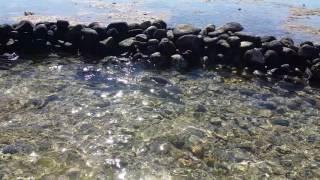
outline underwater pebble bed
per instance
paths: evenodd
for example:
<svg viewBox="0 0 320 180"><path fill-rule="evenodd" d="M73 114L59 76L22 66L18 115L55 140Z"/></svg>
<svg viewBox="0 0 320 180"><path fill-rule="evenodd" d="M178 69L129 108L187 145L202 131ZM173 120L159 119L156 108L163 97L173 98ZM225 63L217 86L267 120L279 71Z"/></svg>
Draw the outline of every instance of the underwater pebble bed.
<svg viewBox="0 0 320 180"><path fill-rule="evenodd" d="M139 65L131 64L129 60L122 59L122 64L103 60L96 65L84 63L86 59L82 57L61 57L57 55L52 55L44 61L42 57L28 59L9 70L0 71L0 96L1 100L0 115L0 178L5 179L178 179L252 179L319 179L320 150L319 90L306 86L301 87L282 81L272 83L259 79L240 76L234 72L217 68L209 71L195 70L188 72L146 70Z"/></svg>

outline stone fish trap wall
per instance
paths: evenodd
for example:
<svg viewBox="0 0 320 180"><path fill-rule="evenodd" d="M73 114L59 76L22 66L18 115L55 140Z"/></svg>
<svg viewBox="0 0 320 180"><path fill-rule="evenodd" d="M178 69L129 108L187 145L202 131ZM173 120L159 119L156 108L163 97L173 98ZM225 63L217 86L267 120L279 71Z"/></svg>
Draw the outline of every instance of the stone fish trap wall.
<svg viewBox="0 0 320 180"><path fill-rule="evenodd" d="M22 21L16 24L10 25L6 24L0 25L0 54L0 65L3 67L8 67L16 62L18 56L12 53L22 54L27 53L33 54L38 53L63 52L101 57L112 56L124 56L135 62L140 62L157 69L165 69L173 66L178 69L186 69L202 67L210 67L220 64L230 65L246 70L262 77L274 77L293 81L304 79L313 82L320 82L320 45L309 41L304 42L299 45L295 45L294 41L288 37L278 40L272 36L266 36L262 37L250 35L242 32L243 28L241 24L234 22L228 23L221 27L217 28L213 25L209 25L202 30L189 24L180 24L173 28L168 28L166 23L162 20L157 20L153 22L147 21L140 23L129 24L125 22L118 22L110 23L107 27L95 22L88 25L79 24L71 26L68 21L62 20L55 22L42 22L35 24L28 21Z"/></svg>

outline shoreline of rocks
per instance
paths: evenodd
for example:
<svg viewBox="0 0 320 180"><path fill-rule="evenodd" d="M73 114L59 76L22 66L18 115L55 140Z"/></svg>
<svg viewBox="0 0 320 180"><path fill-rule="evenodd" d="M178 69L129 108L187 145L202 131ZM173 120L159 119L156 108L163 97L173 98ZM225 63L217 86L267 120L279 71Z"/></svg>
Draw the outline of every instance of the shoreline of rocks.
<svg viewBox="0 0 320 180"><path fill-rule="evenodd" d="M259 76L273 77L283 79L302 79L315 83L320 82L320 45L309 41L296 45L292 39L288 37L277 39L272 36L256 36L241 32L244 29L241 24L234 22L227 23L221 27L217 27L214 25L209 25L202 29L195 27L190 24L179 24L172 28L167 27L167 23L162 20L156 20L153 22L147 21L140 23L112 22L107 27L95 22L88 25L79 24L72 27L68 21L62 20L55 22L40 22L36 24L24 20L16 24L11 25L7 24L0 25L0 66L13 64L18 59L16 54L30 54L60 52L100 57L113 56L123 56L127 57L134 62L141 62L153 68L160 69L165 69L170 67L174 67L178 69L189 69L203 67L209 68L220 64L233 66L250 72Z"/></svg>

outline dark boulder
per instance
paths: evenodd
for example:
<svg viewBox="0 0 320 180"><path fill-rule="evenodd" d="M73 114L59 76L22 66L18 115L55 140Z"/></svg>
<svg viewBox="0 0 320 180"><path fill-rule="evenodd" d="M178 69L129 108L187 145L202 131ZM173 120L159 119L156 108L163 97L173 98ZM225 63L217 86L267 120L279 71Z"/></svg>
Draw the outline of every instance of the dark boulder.
<svg viewBox="0 0 320 180"><path fill-rule="evenodd" d="M220 39L226 40L231 36L227 33L224 33L218 36L219 40Z"/></svg>
<svg viewBox="0 0 320 180"><path fill-rule="evenodd" d="M300 42L300 47L304 46L305 45L315 46L314 45L314 43L310 41L305 41L301 43Z"/></svg>
<svg viewBox="0 0 320 180"><path fill-rule="evenodd" d="M274 40L275 40L277 39L273 36L262 36L261 39L262 44L263 43L270 42Z"/></svg>
<svg viewBox="0 0 320 180"><path fill-rule="evenodd" d="M116 28L110 28L112 29L108 29L107 32L107 36L110 37L110 36L116 38L114 39L118 39L120 35L120 34Z"/></svg>
<svg viewBox="0 0 320 180"><path fill-rule="evenodd" d="M119 49L114 40L113 37L109 37L104 40L100 41L97 48L98 49L97 52L102 56L112 55L116 55L117 54L116 50Z"/></svg>
<svg viewBox="0 0 320 180"><path fill-rule="evenodd" d="M217 37L212 37L214 38L208 37L204 37L203 40L204 44L209 47L211 47L215 46L215 45L219 40L219 38Z"/></svg>
<svg viewBox="0 0 320 180"><path fill-rule="evenodd" d="M176 45L180 52L184 52L188 50L191 50L193 55L199 56L198 55L202 54L204 48L204 44L201 38L195 35L185 35L181 37L176 41Z"/></svg>
<svg viewBox="0 0 320 180"><path fill-rule="evenodd" d="M167 27L166 21L165 23L163 20L155 20L152 24L152 26L154 26L158 28L159 29L166 29Z"/></svg>
<svg viewBox="0 0 320 180"><path fill-rule="evenodd" d="M236 48L240 47L241 40L240 39L238 36L230 36L230 38L229 36L227 40L228 42L232 48Z"/></svg>
<svg viewBox="0 0 320 180"><path fill-rule="evenodd" d="M135 42L136 42L134 37L130 37L130 38L124 40L120 42L119 43L119 47L123 49L123 50L130 51L134 49Z"/></svg>
<svg viewBox="0 0 320 180"><path fill-rule="evenodd" d="M254 69L264 69L264 67L266 62L265 60L262 52L261 49L255 48L253 49L247 50L244 55L244 59L246 64L250 67Z"/></svg>
<svg viewBox="0 0 320 180"><path fill-rule="evenodd" d="M142 29L139 23L131 23L129 24L128 25L128 29L129 31L135 29Z"/></svg>
<svg viewBox="0 0 320 180"><path fill-rule="evenodd" d="M31 50L31 52L40 52L44 53L45 52L49 52L49 46L47 44L47 40L43 39L34 39L32 43L32 47L33 47Z"/></svg>
<svg viewBox="0 0 320 180"><path fill-rule="evenodd" d="M283 39L282 37L280 41L283 46L290 48L294 46L294 43L293 39L292 39L288 37L284 37Z"/></svg>
<svg viewBox="0 0 320 180"><path fill-rule="evenodd" d="M180 70L184 70L188 68L188 63L182 55L178 54L175 54L171 56L171 60L173 65L175 68L175 69Z"/></svg>
<svg viewBox="0 0 320 180"><path fill-rule="evenodd" d="M160 41L157 39L149 39L147 43L148 46L158 46L158 45Z"/></svg>
<svg viewBox="0 0 320 180"><path fill-rule="evenodd" d="M149 39L145 46L145 48L138 48L146 54L154 54L152 53L158 52L159 42L161 42L157 39Z"/></svg>
<svg viewBox="0 0 320 180"><path fill-rule="evenodd" d="M150 57L149 63L150 63L152 67L156 68L160 68L161 69L169 67L170 63L169 59L168 57L163 55L159 52L156 52L150 55Z"/></svg>
<svg viewBox="0 0 320 180"><path fill-rule="evenodd" d="M33 35L35 39L46 39L47 37L48 29L46 25L44 24L39 24L35 27Z"/></svg>
<svg viewBox="0 0 320 180"><path fill-rule="evenodd" d="M173 30L168 30L167 33L167 38L171 40L174 40L174 37Z"/></svg>
<svg viewBox="0 0 320 180"><path fill-rule="evenodd" d="M32 33L34 28L33 22L32 24L30 21L22 20L24 21L20 21L15 28L15 30L19 32L20 33Z"/></svg>
<svg viewBox="0 0 320 180"><path fill-rule="evenodd" d="M113 38L114 37L109 37L104 40L99 42L105 46L105 48L111 49L117 47L115 46L115 42Z"/></svg>
<svg viewBox="0 0 320 180"><path fill-rule="evenodd" d="M281 52L283 48L283 44L279 41L277 40L272 40L274 41L267 42L263 44L263 47L269 50L273 50L277 52Z"/></svg>
<svg viewBox="0 0 320 180"><path fill-rule="evenodd" d="M117 30L121 37L122 38L126 38L127 36L127 32L128 34L129 27L127 23L128 22L112 22L114 23L110 23L107 27L107 30L113 29L113 28Z"/></svg>
<svg viewBox="0 0 320 180"><path fill-rule="evenodd" d="M89 24L88 27L88 28L92 28L93 29L95 27L102 27L103 25L99 22L93 22Z"/></svg>
<svg viewBox="0 0 320 180"><path fill-rule="evenodd" d="M281 55L282 63L284 64L297 65L298 57L298 55L296 51L292 49L287 47L283 47L283 49L280 55Z"/></svg>
<svg viewBox="0 0 320 180"><path fill-rule="evenodd" d="M102 40L107 38L108 37L107 30L108 32L107 28L100 25L96 25L91 28L93 29L97 32L99 36L99 40Z"/></svg>
<svg viewBox="0 0 320 180"><path fill-rule="evenodd" d="M151 22L149 21L145 21L140 24L141 29L145 30L146 29L151 26Z"/></svg>
<svg viewBox="0 0 320 180"><path fill-rule="evenodd" d="M192 25L188 24L181 24L177 25L173 30L173 33L176 39L177 38L178 38L184 35L189 35L189 34L193 35L197 35L202 30L198 28L197 28Z"/></svg>
<svg viewBox="0 0 320 180"><path fill-rule="evenodd" d="M84 28L83 25L77 25L75 26L69 27L69 30L66 34L66 41L70 42L74 45L73 46L79 47L80 45L80 43L82 39L82 29Z"/></svg>
<svg viewBox="0 0 320 180"><path fill-rule="evenodd" d="M57 25L57 29L60 31L67 31L69 26L69 22L65 20L58 20L56 24Z"/></svg>
<svg viewBox="0 0 320 180"><path fill-rule="evenodd" d="M82 42L81 44L83 48L82 50L87 51L93 51L91 50L95 49L99 42L99 37L98 33L94 30L90 28L84 28L81 30L82 38Z"/></svg>
<svg viewBox="0 0 320 180"><path fill-rule="evenodd" d="M170 56L176 53L176 48L174 43L167 38L163 38L160 42L159 45L159 49L160 53L166 55L166 56Z"/></svg>
<svg viewBox="0 0 320 180"><path fill-rule="evenodd" d="M155 26L151 26L147 28L143 33L147 35L149 39L150 38L153 38L153 36L155 32L158 28Z"/></svg>
<svg viewBox="0 0 320 180"><path fill-rule="evenodd" d="M304 58L306 58L312 60L318 57L319 57L319 50L313 46L312 46L308 44L304 44L304 45L300 47L298 51L298 55Z"/></svg>
<svg viewBox="0 0 320 180"><path fill-rule="evenodd" d="M230 44L226 41L226 40L222 39L216 42L218 43L215 44L215 48L219 53L223 53L223 54L229 51L231 48Z"/></svg>
<svg viewBox="0 0 320 180"><path fill-rule="evenodd" d="M277 51L273 50L267 50L264 54L265 61L267 66L269 67L267 68L272 68L281 66L282 63L280 61L280 57Z"/></svg>
<svg viewBox="0 0 320 180"><path fill-rule="evenodd" d="M206 36L211 32L214 32L216 28L216 26L212 24L207 25L202 31L201 29L200 33L201 35Z"/></svg>
<svg viewBox="0 0 320 180"><path fill-rule="evenodd" d="M216 30L208 33L209 38L210 37L216 37L224 33L225 33L225 31L221 29L218 29Z"/></svg>
<svg viewBox="0 0 320 180"><path fill-rule="evenodd" d="M320 62L319 62L315 64L311 67L312 76L313 74L313 79L315 79L320 80Z"/></svg>
<svg viewBox="0 0 320 180"><path fill-rule="evenodd" d="M255 46L253 42L245 41L241 41L240 44L240 50L241 52L245 52L250 49L254 48Z"/></svg>
<svg viewBox="0 0 320 180"><path fill-rule="evenodd" d="M246 41L251 42L255 44L255 46L259 47L261 44L261 38L257 36L252 35L241 32L238 32L234 33L234 36L238 36L239 37L241 41Z"/></svg>
<svg viewBox="0 0 320 180"><path fill-rule="evenodd" d="M4 25L0 25L0 44L6 44L10 38L11 37L10 34L13 30L12 26L11 26L7 24L2 24Z"/></svg>
<svg viewBox="0 0 320 180"><path fill-rule="evenodd" d="M244 29L242 25L240 23L234 22L230 22L226 24L222 27L220 28L222 29L226 32L228 31L235 32L242 31Z"/></svg>
<svg viewBox="0 0 320 180"><path fill-rule="evenodd" d="M131 29L133 30L129 30L128 33L128 37L133 37L144 32L143 31L142 29Z"/></svg>
<svg viewBox="0 0 320 180"><path fill-rule="evenodd" d="M143 34L139 34L135 36L135 39L140 42L147 42L148 40L148 39L147 35Z"/></svg>
<svg viewBox="0 0 320 180"><path fill-rule="evenodd" d="M167 36L167 31L164 29L159 29L155 30L155 31L153 35L153 38L160 40L163 38L166 38Z"/></svg>

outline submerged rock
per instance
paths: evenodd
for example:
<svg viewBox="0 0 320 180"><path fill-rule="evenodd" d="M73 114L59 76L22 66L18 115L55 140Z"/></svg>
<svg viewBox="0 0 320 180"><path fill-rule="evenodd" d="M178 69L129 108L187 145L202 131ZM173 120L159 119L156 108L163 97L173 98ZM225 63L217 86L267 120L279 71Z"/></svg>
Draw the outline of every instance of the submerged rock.
<svg viewBox="0 0 320 180"><path fill-rule="evenodd" d="M15 154L19 152L17 148L15 146L11 145L9 145L5 146L2 150L2 153L5 154Z"/></svg>
<svg viewBox="0 0 320 180"><path fill-rule="evenodd" d="M274 125L285 126L289 126L290 124L291 123L287 120L281 119L275 119L277 120L273 120L270 122Z"/></svg>

